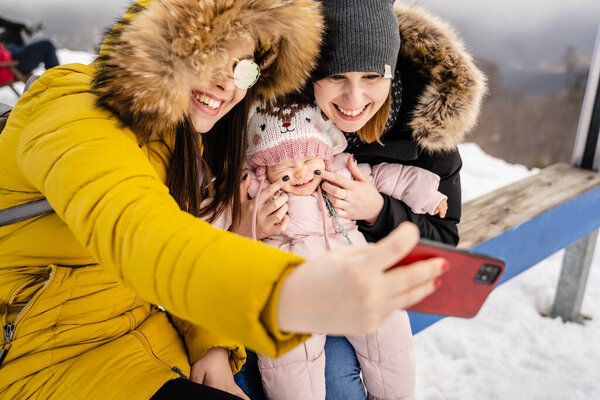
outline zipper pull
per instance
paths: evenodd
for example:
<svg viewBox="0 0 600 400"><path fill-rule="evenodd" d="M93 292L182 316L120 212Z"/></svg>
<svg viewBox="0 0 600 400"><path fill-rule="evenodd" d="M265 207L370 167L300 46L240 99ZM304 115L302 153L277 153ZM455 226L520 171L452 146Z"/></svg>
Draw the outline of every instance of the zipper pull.
<svg viewBox="0 0 600 400"><path fill-rule="evenodd" d="M12 346L12 343L11 343L15 328L13 324L11 323L6 323L3 327L3 331L4 335L5 343L0 351L0 366L1 366L8 352Z"/></svg>
<svg viewBox="0 0 600 400"><path fill-rule="evenodd" d="M174 366L170 369L180 375L183 378L187 380L190 380L190 378L183 373L178 367Z"/></svg>

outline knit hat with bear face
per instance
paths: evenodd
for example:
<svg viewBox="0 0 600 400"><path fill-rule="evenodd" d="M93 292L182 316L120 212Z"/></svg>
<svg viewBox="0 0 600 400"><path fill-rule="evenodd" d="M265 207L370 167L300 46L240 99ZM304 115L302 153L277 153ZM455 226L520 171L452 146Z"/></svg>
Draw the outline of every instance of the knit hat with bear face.
<svg viewBox="0 0 600 400"><path fill-rule="evenodd" d="M329 120L325 121L319 108L315 103L295 100L285 100L274 104L255 106L251 112L248 123L248 138L247 163L248 167L254 170L259 178L266 176L266 167L278 164L286 161L309 157L325 159L326 169L331 170L331 163L334 155L340 153L346 148L347 142L342 132Z"/></svg>
<svg viewBox="0 0 600 400"><path fill-rule="evenodd" d="M315 103L290 97L274 104L259 105L252 108L247 125L248 146L246 163L248 167L254 170L260 183L258 193L260 194L266 178L266 167L278 164L286 161L309 157L324 159L327 171L333 171L333 156L341 152L347 147L347 142L342 132L329 120L325 120L321 111ZM325 243L329 250L330 246L327 231L327 215L320 185L317 189L319 194L318 203L322 215ZM252 237L256 240L256 226L259 194L255 195L252 217Z"/></svg>

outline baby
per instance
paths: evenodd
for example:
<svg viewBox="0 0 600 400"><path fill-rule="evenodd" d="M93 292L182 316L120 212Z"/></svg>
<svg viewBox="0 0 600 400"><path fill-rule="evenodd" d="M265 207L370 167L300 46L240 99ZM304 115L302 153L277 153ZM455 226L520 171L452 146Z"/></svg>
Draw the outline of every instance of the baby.
<svg viewBox="0 0 600 400"><path fill-rule="evenodd" d="M355 221L338 217L320 188L320 174L323 169L351 178L347 165L349 154L342 152L347 144L343 133L330 121L325 121L317 105L286 100L274 105L258 106L252 110L248 124L248 150L247 165L253 177L249 190L250 197L257 199L263 187L282 178L286 183L282 190L288 194L288 209L289 223L285 233L268 237L263 242L308 258L315 257L329 249L345 245L365 245L366 241ZM405 311L396 311L379 329L366 335L346 336L356 351L369 397L387 399L414 398L414 362L410 324ZM277 359L272 359L260 354L258 363L266 396L271 399L325 399L325 335L317 334L304 343ZM447 198L438 191L439 177L430 172L416 167L382 163L371 167L367 164L358 165L380 191L403 201L416 213L439 214L443 217L447 209Z"/></svg>

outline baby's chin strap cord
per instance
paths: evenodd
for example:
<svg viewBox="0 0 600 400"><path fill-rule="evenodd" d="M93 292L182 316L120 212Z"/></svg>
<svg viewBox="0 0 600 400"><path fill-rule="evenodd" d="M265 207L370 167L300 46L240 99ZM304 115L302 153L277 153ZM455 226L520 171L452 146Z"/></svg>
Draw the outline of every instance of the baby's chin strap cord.
<svg viewBox="0 0 600 400"><path fill-rule="evenodd" d="M349 237L348 233L340 221L335 210L330 201L327 194L323 193L319 185L318 191L321 198L319 204L323 218L325 237L328 249L330 248L328 239L327 235L326 218L326 213L324 209L325 206L322 204L325 204L329 212L335 220L342 234L346 239L349 245L353 246L353 243Z"/></svg>
<svg viewBox="0 0 600 400"><path fill-rule="evenodd" d="M325 206L324 199L328 198L327 197L322 191L321 186L319 185L317 190L319 195L318 202L319 207L321 212L323 227L324 236L326 244L327 250L331 250L331 246L329 241L327 229L327 212L325 208Z"/></svg>
<svg viewBox="0 0 600 400"><path fill-rule="evenodd" d="M256 227L257 214L258 206L258 200L262 190L265 178L262 175L259 179L259 186L258 191L253 201L252 219L251 223L252 237L253 240L257 240Z"/></svg>

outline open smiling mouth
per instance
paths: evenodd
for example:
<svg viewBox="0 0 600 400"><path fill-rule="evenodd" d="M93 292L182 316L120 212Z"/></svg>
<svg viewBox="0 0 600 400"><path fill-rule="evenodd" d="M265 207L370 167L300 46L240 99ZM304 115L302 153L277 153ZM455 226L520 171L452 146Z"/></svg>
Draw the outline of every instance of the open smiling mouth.
<svg viewBox="0 0 600 400"><path fill-rule="evenodd" d="M216 113L220 108L224 102L224 101L212 98L201 92L195 91L191 91L196 104L200 108L205 110L211 113Z"/></svg>
<svg viewBox="0 0 600 400"><path fill-rule="evenodd" d="M304 183L300 184L293 184L294 187L298 188L302 188L308 186L314 181L314 177L308 181Z"/></svg>
<svg viewBox="0 0 600 400"><path fill-rule="evenodd" d="M334 103L334 105L339 114L345 119L352 119L352 120L361 118L364 114L370 103L369 103L360 108L352 110L343 108Z"/></svg>

